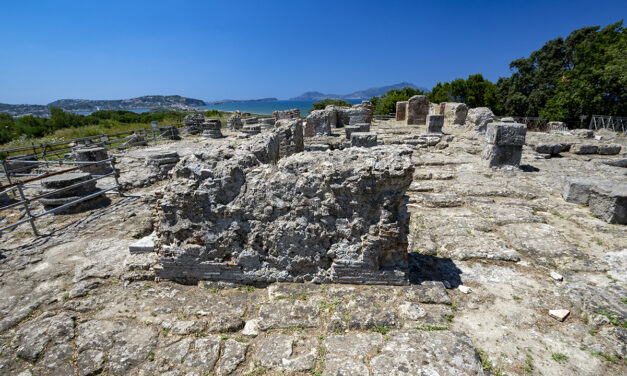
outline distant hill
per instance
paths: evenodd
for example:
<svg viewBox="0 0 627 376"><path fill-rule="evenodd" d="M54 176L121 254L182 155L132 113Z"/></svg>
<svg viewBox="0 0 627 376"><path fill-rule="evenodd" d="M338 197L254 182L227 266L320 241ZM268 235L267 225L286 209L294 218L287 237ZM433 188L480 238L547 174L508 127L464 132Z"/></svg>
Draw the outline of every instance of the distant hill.
<svg viewBox="0 0 627 376"><path fill-rule="evenodd" d="M51 102L46 105L10 104L4 104L0 103L0 112L9 114L13 116L18 116L30 114L37 116L47 116L50 108L57 107L65 111L78 112L91 112L99 110L122 110L145 109L156 109L160 108L173 109L188 109L206 105L205 101L175 95L169 96L152 95L135 98L118 100L98 100L76 99L63 99Z"/></svg>
<svg viewBox="0 0 627 376"><path fill-rule="evenodd" d="M196 99L188 98L177 95L168 96L154 95L149 95L136 98L117 100L96 100L74 99L63 99L52 102L47 105L49 108L58 107L68 111L85 111L108 110L118 110L168 108L185 109L207 105L204 101Z"/></svg>
<svg viewBox="0 0 627 376"><path fill-rule="evenodd" d="M402 82L392 85L362 90L347 94L342 95L334 94L326 94L315 91L306 92L296 97L290 98L290 100L309 101L313 100L314 101L322 100L326 98L335 99L369 99L375 96L380 96L386 93L388 90L401 89L405 87L410 87L416 89L418 88L426 91L428 89L421 87L419 87L411 83L406 82Z"/></svg>

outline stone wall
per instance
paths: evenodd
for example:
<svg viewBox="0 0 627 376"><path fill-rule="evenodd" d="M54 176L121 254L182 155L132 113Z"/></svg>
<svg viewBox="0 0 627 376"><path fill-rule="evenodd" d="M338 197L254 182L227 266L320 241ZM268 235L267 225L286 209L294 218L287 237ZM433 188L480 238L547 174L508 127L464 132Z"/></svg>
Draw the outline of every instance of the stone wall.
<svg viewBox="0 0 627 376"><path fill-rule="evenodd" d="M276 133L257 135L235 147L227 146L183 158L172 172L173 178L165 188L163 197L159 202L157 244L159 251L158 277L192 283L200 280L246 283L265 283L274 281L406 284L408 219L405 192L411 182L414 169L410 159L411 150L397 147L353 148L332 151L296 153L277 162L281 136Z"/></svg>
<svg viewBox="0 0 627 376"><path fill-rule="evenodd" d="M292 110L279 111L275 111L272 113L272 117L276 120L287 119L294 119L299 118L301 117L299 109L290 109Z"/></svg>

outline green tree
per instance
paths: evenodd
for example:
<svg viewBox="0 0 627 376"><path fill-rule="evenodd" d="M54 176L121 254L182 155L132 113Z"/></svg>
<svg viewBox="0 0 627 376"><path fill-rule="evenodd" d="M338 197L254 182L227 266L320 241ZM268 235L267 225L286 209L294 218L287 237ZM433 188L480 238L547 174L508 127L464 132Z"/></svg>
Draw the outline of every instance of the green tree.
<svg viewBox="0 0 627 376"><path fill-rule="evenodd" d="M374 110L374 114L381 115L387 115L396 111L396 102L401 101L406 101L410 98L415 95L422 95L426 94L420 89L414 89L410 87L405 87L405 88L398 90L399 89L391 90L384 94L380 97L375 97L370 100L373 105Z"/></svg>

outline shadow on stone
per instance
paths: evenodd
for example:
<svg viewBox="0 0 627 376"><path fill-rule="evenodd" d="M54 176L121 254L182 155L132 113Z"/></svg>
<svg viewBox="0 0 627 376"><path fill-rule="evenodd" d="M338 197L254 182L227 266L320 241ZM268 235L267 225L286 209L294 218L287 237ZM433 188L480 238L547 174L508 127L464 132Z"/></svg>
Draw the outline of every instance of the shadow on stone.
<svg viewBox="0 0 627 376"><path fill-rule="evenodd" d="M452 289L462 284L461 277L462 272L454 263L450 258L445 258L434 256L423 255L415 252L408 253L409 271L409 284L420 284L426 281L447 281L450 285Z"/></svg>
<svg viewBox="0 0 627 376"><path fill-rule="evenodd" d="M521 165L520 168L522 171L527 172L538 172L541 171L537 168L533 166L529 165Z"/></svg>

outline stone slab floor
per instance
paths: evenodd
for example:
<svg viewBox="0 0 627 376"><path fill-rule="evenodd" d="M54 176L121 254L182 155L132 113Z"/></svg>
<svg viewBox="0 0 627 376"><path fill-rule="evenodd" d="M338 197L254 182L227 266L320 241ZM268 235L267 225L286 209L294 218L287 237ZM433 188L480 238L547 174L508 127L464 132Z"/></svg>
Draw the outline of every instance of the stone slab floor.
<svg viewBox="0 0 627 376"><path fill-rule="evenodd" d="M407 286L377 286L274 284L266 287L209 285L187 286L165 281L155 283L146 267L155 259L153 254L130 258L127 245L152 231L151 222L160 182L128 192L126 197L111 196L112 205L81 214L44 217L37 222L44 236L32 238L26 225L0 237L0 375L514 375L625 375L627 300L627 238L624 226L607 224L591 215L587 208L566 202L559 196L564 175L588 175L626 180L625 169L595 163L595 156L567 155L546 159L525 146L521 171L489 170L479 163L483 140L462 128L444 130L451 135L435 146L415 150L413 158L417 170L408 196L412 216L410 244L411 285ZM183 151L216 141L190 138L163 145L163 149ZM394 141L400 127L393 121L373 127L386 141ZM140 148L118 153L123 174L141 155ZM551 309L570 309L570 314L563 323L548 315ZM528 133L528 143L554 136ZM609 138L627 148L626 138L606 133ZM562 282L550 277L551 272L563 275Z"/></svg>

